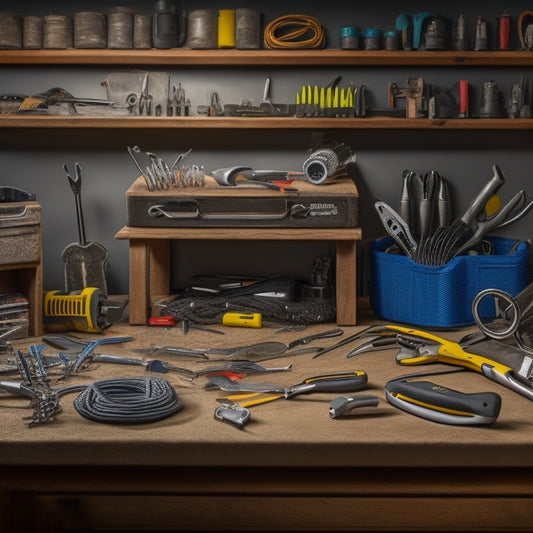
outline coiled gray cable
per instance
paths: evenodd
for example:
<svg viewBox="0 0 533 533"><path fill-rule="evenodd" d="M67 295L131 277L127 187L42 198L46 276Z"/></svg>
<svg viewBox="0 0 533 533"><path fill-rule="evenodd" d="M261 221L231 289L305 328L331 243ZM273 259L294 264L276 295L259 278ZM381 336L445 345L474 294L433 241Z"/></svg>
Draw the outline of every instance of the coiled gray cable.
<svg viewBox="0 0 533 533"><path fill-rule="evenodd" d="M176 392L172 385L167 381L161 378L148 376L105 380L88 385L74 400L74 407L81 416L94 421L114 423L148 423L166 418L179 411L182 407Z"/></svg>

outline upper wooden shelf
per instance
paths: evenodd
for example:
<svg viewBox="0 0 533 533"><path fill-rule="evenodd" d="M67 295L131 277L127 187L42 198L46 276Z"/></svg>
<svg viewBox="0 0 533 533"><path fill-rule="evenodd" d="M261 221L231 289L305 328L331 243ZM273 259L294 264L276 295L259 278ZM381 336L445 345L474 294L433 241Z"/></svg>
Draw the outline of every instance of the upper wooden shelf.
<svg viewBox="0 0 533 533"><path fill-rule="evenodd" d="M88 49L77 49L55 50L46 49L34 50L0 50L0 64L99 65L135 65L218 66L361 66L369 65L382 66L525 66L533 66L533 51L411 51L385 51L325 49L291 50L238 50L234 49L198 50L183 48L165 50L161 49L140 50L136 49L119 50L107 49L98 50Z"/></svg>
<svg viewBox="0 0 533 533"><path fill-rule="evenodd" d="M0 127L13 129L24 128L48 129L53 128L94 129L163 129L199 130L239 129L244 130L257 129L266 130L270 129L287 130L363 130L367 129L420 130L533 130L533 119L507 119L503 118L489 119L422 119L378 117L358 118L342 118L312 117L307 118L285 117L132 117L100 117L49 115L6 115L0 115Z"/></svg>

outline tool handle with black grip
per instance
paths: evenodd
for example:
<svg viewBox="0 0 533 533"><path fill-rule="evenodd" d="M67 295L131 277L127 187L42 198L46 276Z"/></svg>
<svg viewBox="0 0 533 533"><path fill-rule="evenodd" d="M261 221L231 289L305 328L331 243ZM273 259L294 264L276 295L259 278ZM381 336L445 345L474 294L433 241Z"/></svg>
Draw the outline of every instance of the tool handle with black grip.
<svg viewBox="0 0 533 533"><path fill-rule="evenodd" d="M482 424L488 424L494 422L499 415L501 404L501 397L497 394L492 392L474 393L465 393L444 387L428 381L393 380L387 383L385 387L388 402L410 413L438 422L461 425Z"/></svg>
<svg viewBox="0 0 533 533"><path fill-rule="evenodd" d="M341 373L317 376L306 379L301 383L288 388L285 393L285 398L288 399L300 394L304 394L318 392L353 392L358 391L366 387L368 380L367 374L363 371L356 371L354 372L345 372Z"/></svg>

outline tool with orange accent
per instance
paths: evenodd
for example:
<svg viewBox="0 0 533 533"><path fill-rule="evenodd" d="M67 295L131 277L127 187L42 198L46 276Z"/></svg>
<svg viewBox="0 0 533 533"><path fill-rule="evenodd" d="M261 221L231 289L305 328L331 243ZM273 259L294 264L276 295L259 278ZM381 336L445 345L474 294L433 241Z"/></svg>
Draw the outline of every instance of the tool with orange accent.
<svg viewBox="0 0 533 533"><path fill-rule="evenodd" d="M222 376L215 376L208 381L205 387L209 389L217 388L227 391L237 391L242 393L217 399L220 403L236 402L242 407L257 405L282 398L289 399L301 394L306 394L318 392L354 392L364 389L368 382L368 376L363 370L349 372L343 372L321 375L307 378L300 383L287 388L280 386L264 383L248 383L241 381L232 381Z"/></svg>

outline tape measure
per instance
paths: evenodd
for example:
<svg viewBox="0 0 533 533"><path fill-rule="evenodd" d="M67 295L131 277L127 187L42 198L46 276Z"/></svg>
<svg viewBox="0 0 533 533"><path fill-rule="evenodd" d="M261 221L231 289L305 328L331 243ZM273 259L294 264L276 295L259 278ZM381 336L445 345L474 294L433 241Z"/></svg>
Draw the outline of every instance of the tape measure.
<svg viewBox="0 0 533 533"><path fill-rule="evenodd" d="M247 313L229 312L224 314L222 320L222 324L226 326L235 326L255 328L262 328L262 315L259 313Z"/></svg>

